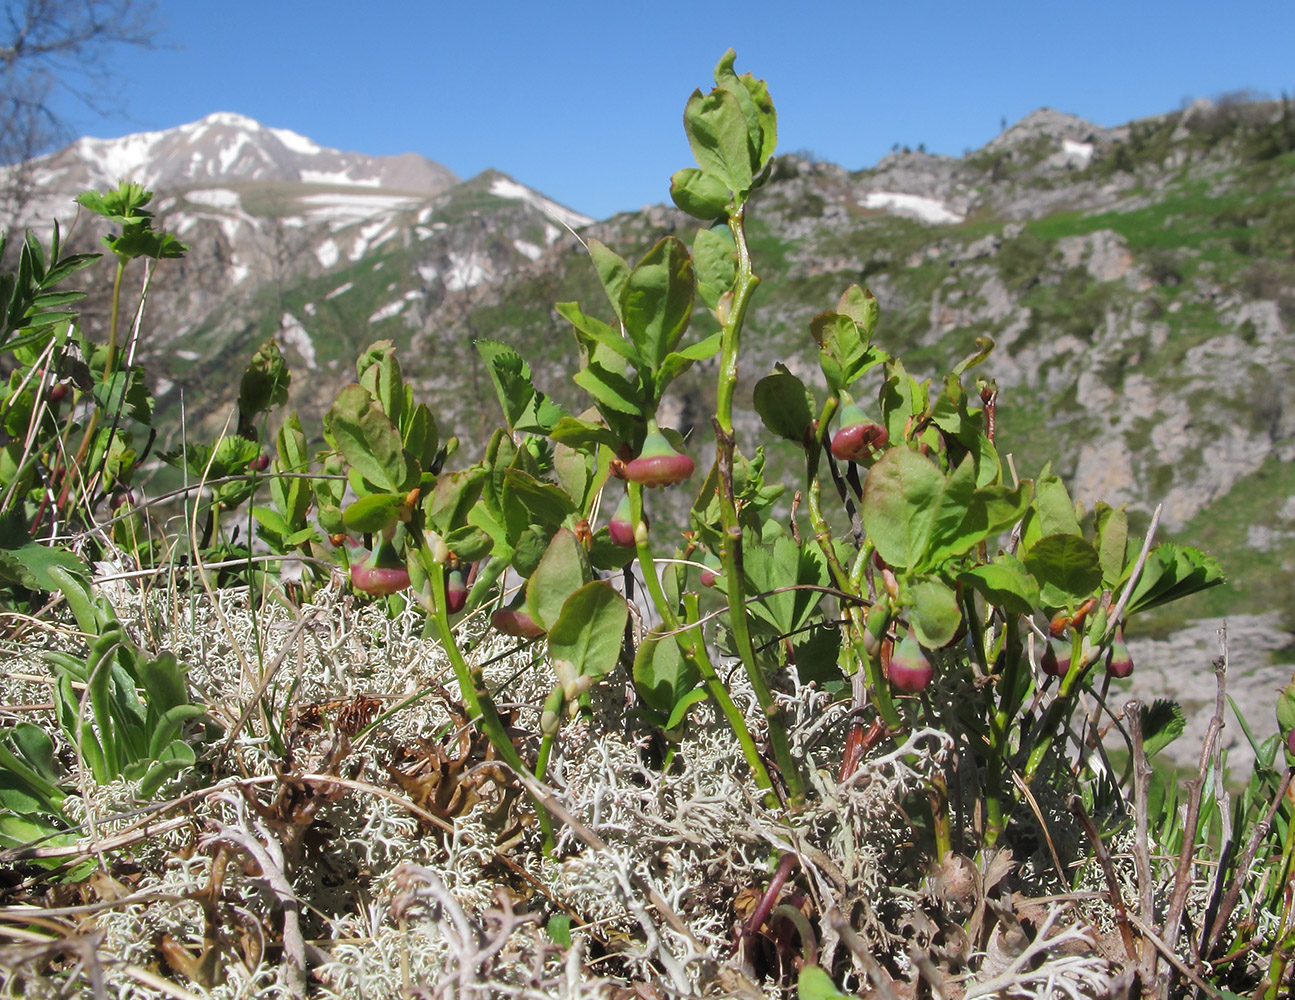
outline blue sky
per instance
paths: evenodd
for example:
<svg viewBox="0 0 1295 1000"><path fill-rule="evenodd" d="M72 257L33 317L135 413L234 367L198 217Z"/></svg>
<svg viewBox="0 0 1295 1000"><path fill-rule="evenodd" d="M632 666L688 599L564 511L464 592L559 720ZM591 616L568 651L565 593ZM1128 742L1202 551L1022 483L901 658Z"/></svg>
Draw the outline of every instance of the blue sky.
<svg viewBox="0 0 1295 1000"><path fill-rule="evenodd" d="M897 142L955 156L982 145L1009 123L1044 105L1109 125L1178 108L1182 99L1251 87L1275 95L1295 90L1295 4L1289 0L1216 2L959 2L911 0L815 3L700 0L685 3L481 2L285 0L159 0L160 48L122 53L111 61L127 114L106 118L70 103L61 104L77 134L105 137L176 126L215 111L233 111L304 134L322 145L374 154L421 153L466 177L492 166L584 213L599 217L668 199L668 175L691 162L681 125L683 104L694 87L709 88L711 68L728 46L738 50L737 70L765 78L778 110L780 151L805 150L854 170L872 165Z"/></svg>

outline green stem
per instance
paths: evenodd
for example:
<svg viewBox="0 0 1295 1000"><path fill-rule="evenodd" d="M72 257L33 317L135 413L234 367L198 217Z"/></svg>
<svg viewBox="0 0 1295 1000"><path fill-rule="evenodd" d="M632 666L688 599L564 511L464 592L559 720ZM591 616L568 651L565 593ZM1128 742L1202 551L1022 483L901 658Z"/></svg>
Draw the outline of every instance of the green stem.
<svg viewBox="0 0 1295 1000"><path fill-rule="evenodd" d="M636 532L636 553L650 598L667 627L675 633L674 637L682 655L697 667L709 696L718 704L741 746L745 758L755 777L758 787L772 791L772 781L742 714L733 701L710 661L700 627L693 623L698 618L696 594L685 597L689 624L685 627L666 598L655 569L654 557L650 545L650 536ZM642 523L642 485L630 482L628 486L632 522L636 525Z"/></svg>
<svg viewBox="0 0 1295 1000"><path fill-rule="evenodd" d="M110 329L106 360L102 379L106 393L114 365L118 336L121 287L125 268L125 259L118 257L111 298ZM97 430L100 408L97 404L91 409L82 438L73 461L67 470L66 482L59 498L57 506L60 511L64 509L74 476L74 472L79 473L85 467L92 441Z"/></svg>
<svg viewBox="0 0 1295 1000"><path fill-rule="evenodd" d="M1026 784L1031 784L1039 768L1051 749L1057 735L1060 721L1070 718L1080 683L1093 664L1101 658L1101 648L1092 651L1090 660L1080 666L1082 639L1077 631L1072 639L1071 668L1062 679L1056 696L1035 729L1033 747L1028 757L1023 777Z"/></svg>
<svg viewBox="0 0 1295 1000"><path fill-rule="evenodd" d="M730 627L734 645L767 722L774 756L786 784L789 796L793 802L799 802L804 797L804 788L797 761L792 754L787 731L763 670L757 660L746 611L746 593L742 552L742 529L738 520L732 482L733 437L718 427L717 432L719 439L719 457L722 535L721 558L725 575L725 588L730 614Z"/></svg>
<svg viewBox="0 0 1295 1000"><path fill-rule="evenodd" d="M111 304L109 338L107 348L107 356L102 380L107 383L113 370L115 361L119 327L119 313L121 288L126 262L124 258L118 257L113 286Z"/></svg>
<svg viewBox="0 0 1295 1000"><path fill-rule="evenodd" d="M880 658L868 656L862 640L863 630L866 626L861 617L861 604L843 609L848 620L847 637L864 673L873 704L889 732L898 733L904 729L904 723L892 698L888 679L883 676ZM858 589L840 564L832 547L830 531L821 510L821 488L816 478L810 484L808 503L812 528L828 563L829 569L838 588L848 593L858 595Z"/></svg>
<svg viewBox="0 0 1295 1000"><path fill-rule="evenodd" d="M738 359L741 333L752 293L760 281L753 271L744 229L744 209L740 204L729 216L729 226L734 238L737 252L737 270L730 309L722 327L715 424L717 435L717 462L720 473L719 495L723 533L721 556L724 567L731 628L735 646L768 724L774 754L792 801L803 799L804 789L797 763L791 752L787 732L763 671L756 659L748 625L741 549L742 538L733 488L732 467L735 444L733 433L732 404L738 377Z"/></svg>
<svg viewBox="0 0 1295 1000"><path fill-rule="evenodd" d="M477 722L503 760L519 774L530 774L508 735L480 674L472 670L464 658L449 624L447 609L444 565L431 559L428 552L426 561L433 599L432 616L442 644L454 670L463 702L471 718ZM543 835L545 852L551 852L554 845L551 816L538 798L532 796Z"/></svg>
<svg viewBox="0 0 1295 1000"><path fill-rule="evenodd" d="M1290 954L1292 933L1290 929L1291 913L1291 900L1289 895L1285 895L1282 918L1274 945L1269 967L1264 982L1264 1000L1276 1000L1279 994L1279 988L1285 976ZM1287 825L1287 832L1283 847L1278 885L1288 885L1292 866L1292 858L1295 853L1295 814Z"/></svg>

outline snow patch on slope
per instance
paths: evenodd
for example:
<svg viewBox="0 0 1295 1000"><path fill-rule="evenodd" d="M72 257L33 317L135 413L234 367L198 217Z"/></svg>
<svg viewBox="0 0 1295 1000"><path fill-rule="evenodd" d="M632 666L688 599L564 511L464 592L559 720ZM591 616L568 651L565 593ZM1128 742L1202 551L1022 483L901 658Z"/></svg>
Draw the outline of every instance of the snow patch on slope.
<svg viewBox="0 0 1295 1000"><path fill-rule="evenodd" d="M444 278L445 287L451 291L458 291L481 284L488 278L489 258L484 254L474 251L467 254L458 254L451 252L449 255L450 267Z"/></svg>
<svg viewBox="0 0 1295 1000"><path fill-rule="evenodd" d="M316 255L322 267L330 269L340 260L340 249L336 241L330 237L320 244L316 249Z"/></svg>
<svg viewBox="0 0 1295 1000"><path fill-rule="evenodd" d="M281 316L281 324L280 335L284 345L293 348L299 354L309 369L314 369L318 367L312 338L298 319L290 313L286 312Z"/></svg>
<svg viewBox="0 0 1295 1000"><path fill-rule="evenodd" d="M270 129L271 133L290 150L301 155L314 155L321 152L321 148L309 139L295 132L285 129Z"/></svg>
<svg viewBox="0 0 1295 1000"><path fill-rule="evenodd" d="M228 189L213 188L193 190L186 193L185 197L189 202L215 208L238 210L241 206L241 200L238 193Z"/></svg>
<svg viewBox="0 0 1295 1000"><path fill-rule="evenodd" d="M370 316L368 321L371 325L397 316L404 309L406 302L404 298L401 298L380 308Z"/></svg>
<svg viewBox="0 0 1295 1000"><path fill-rule="evenodd" d="M493 180L490 190L491 194L501 198L521 200L529 204L556 221L572 229L578 228L591 224L592 219L570 210L540 195L536 192L509 179L500 177Z"/></svg>
<svg viewBox="0 0 1295 1000"><path fill-rule="evenodd" d="M367 187L375 188L380 187L380 178L353 179L348 171L330 171L300 170L301 182L309 184Z"/></svg>
<svg viewBox="0 0 1295 1000"><path fill-rule="evenodd" d="M543 253L543 249L535 244L520 239L516 239L512 242L516 250L533 261L539 260Z"/></svg>
<svg viewBox="0 0 1295 1000"><path fill-rule="evenodd" d="M948 209L944 203L937 199L916 195L892 192L871 192L862 199L861 204L866 208L879 210L929 223L940 224L956 224L964 221L965 217Z"/></svg>
<svg viewBox="0 0 1295 1000"><path fill-rule="evenodd" d="M1094 145L1089 142L1081 142L1069 139L1062 139L1062 150L1067 162L1081 169L1086 168L1091 161L1094 151Z"/></svg>

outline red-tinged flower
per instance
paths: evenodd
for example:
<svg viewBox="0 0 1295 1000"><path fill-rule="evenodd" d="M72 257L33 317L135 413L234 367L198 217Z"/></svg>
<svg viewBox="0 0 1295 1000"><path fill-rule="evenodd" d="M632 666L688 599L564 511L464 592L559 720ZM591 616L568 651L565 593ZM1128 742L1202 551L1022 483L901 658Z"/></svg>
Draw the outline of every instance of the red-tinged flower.
<svg viewBox="0 0 1295 1000"><path fill-rule="evenodd" d="M842 393L844 404L841 409L840 428L831 439L831 451L834 457L842 461L865 462L872 460L888 443L888 431L866 415L862 409L847 395Z"/></svg>
<svg viewBox="0 0 1295 1000"><path fill-rule="evenodd" d="M545 634L543 629L539 626L525 609L524 603L518 601L508 607L498 609L491 615L491 624L499 632L517 638L537 638Z"/></svg>
<svg viewBox="0 0 1295 1000"><path fill-rule="evenodd" d="M1130 652L1122 637L1122 629L1117 634L1116 639L1107 655L1105 667L1108 674L1116 678L1126 678L1132 674L1134 667Z"/></svg>
<svg viewBox="0 0 1295 1000"><path fill-rule="evenodd" d="M1045 646L1040 661L1040 667L1045 674L1056 677L1064 677L1070 669L1072 658L1072 645L1070 641L1059 638L1051 638Z"/></svg>
<svg viewBox="0 0 1295 1000"><path fill-rule="evenodd" d="M892 652L886 664L887 675L891 683L899 690L906 693L917 693L925 690L933 678L934 670L924 651L910 632Z"/></svg>
<svg viewBox="0 0 1295 1000"><path fill-rule="evenodd" d="M454 569L448 573L446 585L446 609L449 614L455 614L463 610L466 603L468 591L462 570Z"/></svg>
<svg viewBox="0 0 1295 1000"><path fill-rule="evenodd" d="M351 583L355 589L373 596L383 596L396 593L410 586L410 578L406 565L389 541L383 540L366 561L351 565Z"/></svg>
<svg viewBox="0 0 1295 1000"><path fill-rule="evenodd" d="M609 533L612 543L622 547L633 547L635 543L635 527L633 523L629 498L626 493L621 499L609 523Z"/></svg>
<svg viewBox="0 0 1295 1000"><path fill-rule="evenodd" d="M672 485L686 480L694 473L695 465L691 458L675 450L654 424L650 424L648 433L638 456L625 465L624 474L629 481L648 487Z"/></svg>

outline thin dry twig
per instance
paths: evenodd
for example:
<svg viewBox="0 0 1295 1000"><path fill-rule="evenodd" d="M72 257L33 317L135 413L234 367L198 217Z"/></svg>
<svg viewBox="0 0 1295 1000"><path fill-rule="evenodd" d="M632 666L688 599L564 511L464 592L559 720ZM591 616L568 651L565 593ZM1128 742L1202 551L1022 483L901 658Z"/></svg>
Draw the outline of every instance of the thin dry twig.
<svg viewBox="0 0 1295 1000"><path fill-rule="evenodd" d="M1124 713L1132 747L1135 821L1135 837L1133 847L1133 858L1139 894L1140 924L1154 927L1154 886L1152 882L1148 835L1149 824L1148 811L1149 789L1153 771L1146 756L1142 726L1142 702L1134 698L1125 704ZM1144 984L1153 981L1155 969L1151 950L1146 945L1145 935L1139 965L1139 972Z"/></svg>
<svg viewBox="0 0 1295 1000"><path fill-rule="evenodd" d="M1069 805L1071 813L1078 819L1091 843L1096 858L1102 870L1107 883L1109 901L1113 909L1116 922L1130 964L1137 964L1139 956L1139 951L1134 940L1119 882L1115 874L1111 857L1096 827L1084 806L1080 797L1076 795L1071 798Z"/></svg>

